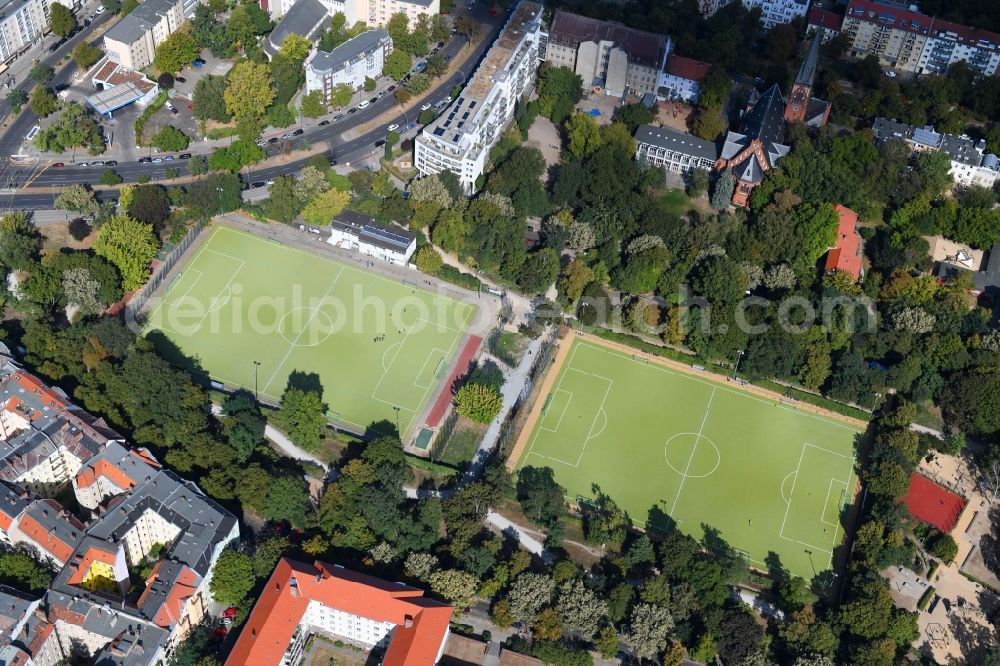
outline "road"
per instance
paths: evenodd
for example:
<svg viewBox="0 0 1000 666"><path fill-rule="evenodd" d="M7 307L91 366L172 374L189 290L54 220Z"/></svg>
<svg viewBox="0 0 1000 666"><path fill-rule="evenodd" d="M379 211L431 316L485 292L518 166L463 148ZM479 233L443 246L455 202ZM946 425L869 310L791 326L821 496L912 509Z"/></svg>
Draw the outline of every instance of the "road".
<svg viewBox="0 0 1000 666"><path fill-rule="evenodd" d="M306 130L306 137L312 145L325 144L328 148L328 157L342 164L357 162L382 152L374 143L385 138L387 126L394 123L404 127L419 111L390 113L395 105L392 95L388 94L372 102L368 107L322 127L318 126ZM69 165L59 168L39 166L25 167L9 165L0 170L0 207L30 210L51 208L53 195L17 190L29 183L32 188L57 188L75 183L93 183L104 169L100 167L82 167ZM433 104L448 97L455 85L463 82L473 72L507 16L491 17L483 3L477 3L473 16L484 25L488 37L468 52L460 63L456 73L436 84L421 100ZM113 169L127 182L137 182L143 175L155 180L165 179L167 168L173 168L182 176L187 174L187 164L183 161L156 164L120 163ZM38 119L26 108L0 140L0 155L17 154L25 136ZM301 171L309 159L305 158L278 165L265 165L242 173L247 182L261 181ZM455 34L440 51L450 60L455 58L466 44L465 37ZM358 136L345 139L344 134L383 115L379 126ZM88 31L84 31L45 60L57 61L79 40L84 38ZM57 75L52 82L53 86L69 82L76 67L70 66ZM89 29L95 28L108 14L102 14Z"/></svg>

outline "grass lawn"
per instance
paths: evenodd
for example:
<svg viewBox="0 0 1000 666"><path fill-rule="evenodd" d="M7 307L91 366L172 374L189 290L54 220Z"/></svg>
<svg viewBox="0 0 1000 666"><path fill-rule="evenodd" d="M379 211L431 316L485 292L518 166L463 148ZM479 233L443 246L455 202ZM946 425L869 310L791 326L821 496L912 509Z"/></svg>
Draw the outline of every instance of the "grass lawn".
<svg viewBox="0 0 1000 666"><path fill-rule="evenodd" d="M680 216L685 214L693 207L690 202L689 198L683 190L675 188L667 191L659 197L658 202L659 207L666 212L671 214Z"/></svg>
<svg viewBox="0 0 1000 666"><path fill-rule="evenodd" d="M634 521L656 527L675 521L680 529L700 539L710 526L758 567L765 568L770 553L776 553L785 568L807 579L831 566L833 551L843 540L842 520L855 487L853 442L858 431L843 423L804 412L736 389L660 366L579 338L573 343L518 465L549 466L572 500L588 500L594 482L628 512Z"/></svg>
<svg viewBox="0 0 1000 666"><path fill-rule="evenodd" d="M477 424L462 418L443 447L441 453L437 458L438 462L459 467L471 461L476 452L486 430L486 425Z"/></svg>
<svg viewBox="0 0 1000 666"><path fill-rule="evenodd" d="M148 318L147 333L170 358L184 366L186 357L193 358L212 379L231 387L242 387L278 401L290 380L304 387L321 383L331 419L361 430L379 421L397 425L405 438L453 362L459 342L476 311L476 307L416 287L220 225L208 231L208 237L182 270Z"/></svg>

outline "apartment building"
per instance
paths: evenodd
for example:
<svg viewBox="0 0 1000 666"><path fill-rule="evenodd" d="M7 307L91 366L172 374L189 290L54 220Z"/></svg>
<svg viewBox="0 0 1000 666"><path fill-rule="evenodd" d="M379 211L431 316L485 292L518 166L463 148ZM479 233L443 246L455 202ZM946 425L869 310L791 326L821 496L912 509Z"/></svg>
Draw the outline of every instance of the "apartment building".
<svg viewBox="0 0 1000 666"><path fill-rule="evenodd" d="M110 60L134 70L138 70L148 66L153 62L156 47L180 27L185 20L186 0L144 0L138 7L109 29L104 35L104 49Z"/></svg>
<svg viewBox="0 0 1000 666"><path fill-rule="evenodd" d="M821 7L812 7L807 16L807 34L818 32L822 35L821 39L824 44L838 35L842 31L843 16Z"/></svg>
<svg viewBox="0 0 1000 666"><path fill-rule="evenodd" d="M48 0L1 0L0 5L0 62L5 63L17 55L24 52L40 39L47 27Z"/></svg>
<svg viewBox="0 0 1000 666"><path fill-rule="evenodd" d="M768 31L777 25L790 22L796 18L805 16L809 7L809 0L742 0L744 6L748 9L761 9L761 25L763 29Z"/></svg>
<svg viewBox="0 0 1000 666"><path fill-rule="evenodd" d="M643 95L656 92L669 47L669 40L663 36L630 28L619 23L594 19L563 11L557 11L552 21L543 58L552 65L571 68L580 76L585 91L600 89L608 96L621 97L627 94Z"/></svg>
<svg viewBox="0 0 1000 666"><path fill-rule="evenodd" d="M8 544L29 546L60 570L35 612L23 625L17 640L0 649L0 664L6 653L20 657L22 651L30 661L8 662L52 666L84 647L96 663L112 666L151 666L168 662L172 650L203 618L211 601L209 586L212 569L223 549L239 536L237 519L199 491L197 486L164 469L146 449L131 449L102 421L76 408L60 389L49 387L16 365L6 348L0 343L0 540ZM139 597L126 596L131 586L129 572L145 561L154 565ZM74 516L51 496L70 489L83 513Z"/></svg>
<svg viewBox="0 0 1000 666"><path fill-rule="evenodd" d="M352 26L360 22L372 28L384 26L395 13L405 13L412 27L421 16L433 16L440 13L440 0L319 0L329 16L339 13L345 14L347 26ZM293 6L306 0L260 0L260 7L277 20L292 10Z"/></svg>
<svg viewBox="0 0 1000 666"><path fill-rule="evenodd" d="M667 58L665 66L659 77L656 94L659 101L678 100L694 104L697 101L701 85L710 71L710 65L704 62L670 53Z"/></svg>
<svg viewBox="0 0 1000 666"><path fill-rule="evenodd" d="M362 88L366 78L376 79L382 75L385 59L391 54L393 47L392 39L384 28L380 28L362 33L328 52L313 50L305 61L306 81L306 92L322 91L328 103L335 86L342 84L350 85L355 91Z"/></svg>
<svg viewBox="0 0 1000 666"><path fill-rule="evenodd" d="M938 133L930 126L920 128L883 118L877 118L872 127L873 137L877 145L893 139L904 141L913 151L941 151L947 154L951 163L950 174L957 185L964 187L975 185L989 188L993 186L1000 174L1000 157L986 151L985 139L977 143L965 135L958 136Z"/></svg>
<svg viewBox="0 0 1000 666"><path fill-rule="evenodd" d="M531 90L539 63L542 32L542 5L534 1L524 0L516 8L502 31L457 99L439 116L424 128L415 141L415 164L421 174L427 175L449 170L456 174L465 191L471 193L475 190L477 180L483 175L490 150L498 141L514 113L517 103Z"/></svg>
<svg viewBox="0 0 1000 666"><path fill-rule="evenodd" d="M637 128L635 136L636 146L636 161L648 167L656 167L676 173L689 173L697 168L712 171L719 156L719 149L715 143L668 127L658 127L650 125L642 125Z"/></svg>
<svg viewBox="0 0 1000 666"><path fill-rule="evenodd" d="M946 72L950 65L964 60L973 70L987 76L995 75L1000 64L1000 35L927 16L913 9L900 5L878 3L870 0L850 0L843 21L841 30L850 40L849 56L863 58L872 55L877 57L881 65L902 71L921 74Z"/></svg>
<svg viewBox="0 0 1000 666"><path fill-rule="evenodd" d="M282 558L264 589L226 662L226 666L285 666L298 663L305 645L312 635L318 634L344 641L366 650L376 647L385 647L382 666L433 666L442 657L454 608L423 596L421 590L346 569L342 566L317 562L313 565Z"/></svg>

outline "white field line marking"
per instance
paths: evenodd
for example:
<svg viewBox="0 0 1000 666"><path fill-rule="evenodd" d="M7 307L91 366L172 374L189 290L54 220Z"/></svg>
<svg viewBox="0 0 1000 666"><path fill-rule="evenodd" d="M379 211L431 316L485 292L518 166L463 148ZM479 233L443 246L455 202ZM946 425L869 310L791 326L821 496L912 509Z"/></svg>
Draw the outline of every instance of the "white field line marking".
<svg viewBox="0 0 1000 666"><path fill-rule="evenodd" d="M191 268L186 272L191 273L198 273L194 278L194 280L185 292L174 299L172 299L168 306L172 308L178 304L176 303L183 301L204 275L203 271Z"/></svg>
<svg viewBox="0 0 1000 666"><path fill-rule="evenodd" d="M232 275L223 287L213 298L212 302L207 309L205 313L187 337L193 337L198 331L208 317L215 312L219 311L231 298L231 283L242 271L245 266L245 262L240 261L240 265ZM221 296L226 291L229 295L219 308L214 307L221 301Z"/></svg>
<svg viewBox="0 0 1000 666"><path fill-rule="evenodd" d="M382 382L394 363L400 352L402 350L414 327L412 325L407 331L403 339L399 344L399 346L389 363L388 367L384 366L384 354L383 357L383 367L385 368L383 373L372 392L372 397L374 398Z"/></svg>
<svg viewBox="0 0 1000 666"><path fill-rule="evenodd" d="M580 464L590 440L595 436L593 432L600 414L604 411L604 405L613 386L613 381L602 377L608 384L600 406L596 412L594 419L588 432L588 435L584 442L577 460L576 467ZM605 414L605 423L600 432L602 432L607 425L607 417ZM591 375L595 377L600 377L597 375Z"/></svg>
<svg viewBox="0 0 1000 666"><path fill-rule="evenodd" d="M789 493L789 498L787 503L786 510L779 532L779 536L783 537L783 531L792 502L794 496L794 492L799 474L802 460L807 446L804 442L801 449L800 456L795 471L795 477L793 481L792 487Z"/></svg>
<svg viewBox="0 0 1000 666"><path fill-rule="evenodd" d="M690 455L676 495L670 511L668 515L673 517L675 509L683 488L691 464L699 442L710 411L710 408L717 388L713 386L713 390L709 397L703 417L703 420L696 435L695 441L692 447L692 451Z"/></svg>
<svg viewBox="0 0 1000 666"><path fill-rule="evenodd" d="M417 383L416 379L420 377L430 360L435 357L434 352L439 352L447 357L445 350L435 347L433 347L421 367L413 381L414 385L417 387L425 390L430 388L430 385L427 386ZM433 385L433 375L430 384Z"/></svg>
<svg viewBox="0 0 1000 666"><path fill-rule="evenodd" d="M553 393L553 399L558 392L566 393L569 397L564 405L564 407L556 424L555 428L549 428L544 426L540 426L540 429L555 433L559 430L562 421L575 394L572 392L564 390L557 387Z"/></svg>
<svg viewBox="0 0 1000 666"><path fill-rule="evenodd" d="M585 345L590 348L619 357L637 364L683 378L695 382L711 386L715 389L722 390L747 399L770 405L775 405L782 409L832 425L857 432L857 428L814 414L807 412L796 410L780 402L764 399L742 391L723 386L711 381L702 379L656 364L648 364L616 350L609 349L577 339L573 344Z"/></svg>
<svg viewBox="0 0 1000 666"><path fill-rule="evenodd" d="M290 344L284 356L278 364L268 381L264 386L265 392L274 380L293 351L299 339L308 329L313 320L320 311L321 307L343 273L343 268L335 277L326 291L319 301L302 328Z"/></svg>
<svg viewBox="0 0 1000 666"><path fill-rule="evenodd" d="M854 456L841 453L822 447L808 443L805 444L805 445L825 452L840 457L851 460L853 467Z"/></svg>

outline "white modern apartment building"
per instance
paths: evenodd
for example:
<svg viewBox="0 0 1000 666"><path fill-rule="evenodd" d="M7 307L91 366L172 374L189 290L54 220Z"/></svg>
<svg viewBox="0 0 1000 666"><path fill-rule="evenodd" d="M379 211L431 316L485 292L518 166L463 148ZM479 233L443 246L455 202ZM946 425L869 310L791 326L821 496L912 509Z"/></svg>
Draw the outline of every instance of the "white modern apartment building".
<svg viewBox="0 0 1000 666"><path fill-rule="evenodd" d="M440 14L440 0L320 0L330 16L337 13L345 13L347 26L352 26L359 22L363 23L370 27L383 27L395 13L404 13L412 26L421 15L432 16ZM286 14L298 0L260 0L260 7L270 13L273 18L277 19Z"/></svg>
<svg viewBox="0 0 1000 666"><path fill-rule="evenodd" d="M742 0L744 5L748 9L761 9L761 24L764 30L769 30L779 24L791 22L794 18L806 15L809 7L809 0Z"/></svg>
<svg viewBox="0 0 1000 666"><path fill-rule="evenodd" d="M109 29L104 37L104 49L110 60L134 70L139 70L153 63L156 48L180 27L185 20L186 0L145 0L134 10Z"/></svg>
<svg viewBox="0 0 1000 666"><path fill-rule="evenodd" d="M381 76L385 60L392 51L393 45L391 37L385 29L381 28L365 32L349 40L329 52L315 50L310 53L305 62L307 92L322 91L328 103L334 87L340 84L347 84L356 90L362 87L366 78L376 79Z"/></svg>
<svg viewBox="0 0 1000 666"><path fill-rule="evenodd" d="M49 3L45 0L3 0L0 4L0 62L5 63L20 53L24 52L40 39L48 24L47 16Z"/></svg>
<svg viewBox="0 0 1000 666"><path fill-rule="evenodd" d="M450 170L457 175L465 191L470 193L475 190L477 180L484 172L489 153L512 118L518 101L531 90L539 62L539 44L544 34L542 30L542 5L536 2L524 0L517 7L460 96L436 119L424 128L415 141L415 164L421 174L428 175Z"/></svg>

